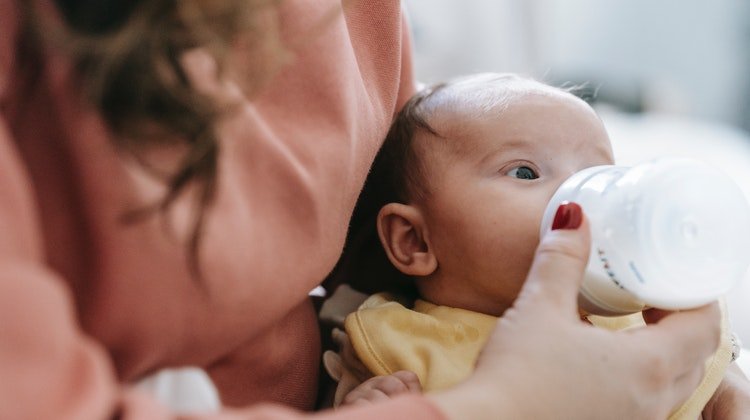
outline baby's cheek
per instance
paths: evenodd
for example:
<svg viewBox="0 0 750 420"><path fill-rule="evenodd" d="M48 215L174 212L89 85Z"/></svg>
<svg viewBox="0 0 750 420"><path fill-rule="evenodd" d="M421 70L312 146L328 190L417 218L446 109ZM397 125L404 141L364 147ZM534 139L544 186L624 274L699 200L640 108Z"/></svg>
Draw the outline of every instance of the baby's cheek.
<svg viewBox="0 0 750 420"><path fill-rule="evenodd" d="M515 284L519 290L525 280L533 260L539 241L539 237L538 233L534 232L523 235L519 233L505 243L500 258L503 264L503 272L505 272L509 282Z"/></svg>

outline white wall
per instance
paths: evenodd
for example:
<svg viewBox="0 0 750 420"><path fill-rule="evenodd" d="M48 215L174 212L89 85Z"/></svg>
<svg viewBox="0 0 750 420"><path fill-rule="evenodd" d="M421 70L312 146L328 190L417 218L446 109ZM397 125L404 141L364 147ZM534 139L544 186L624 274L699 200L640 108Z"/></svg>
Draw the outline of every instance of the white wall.
<svg viewBox="0 0 750 420"><path fill-rule="evenodd" d="M750 2L744 0L564 0L404 0L411 14L415 36L417 73L422 80L430 82L461 74L482 71L515 71L552 81L590 81L600 85L603 95L640 97L649 109L719 121L750 128L750 54Z"/></svg>
<svg viewBox="0 0 750 420"><path fill-rule="evenodd" d="M467 1L445 0L408 0L404 2L409 12L415 44L415 63L418 77L422 81L429 83L443 80L461 74L484 71L505 71L528 72L534 49L532 40L527 30L531 26L530 3L516 0L473 0Z"/></svg>
<svg viewBox="0 0 750 420"><path fill-rule="evenodd" d="M748 2L743 0L656 0L535 0L535 5L538 39L538 57L537 68L548 68L554 74L596 77L605 84L630 83L636 82L643 85L645 98L650 108L739 124L743 116L746 95L750 89L747 78L750 64L750 31L748 27Z"/></svg>

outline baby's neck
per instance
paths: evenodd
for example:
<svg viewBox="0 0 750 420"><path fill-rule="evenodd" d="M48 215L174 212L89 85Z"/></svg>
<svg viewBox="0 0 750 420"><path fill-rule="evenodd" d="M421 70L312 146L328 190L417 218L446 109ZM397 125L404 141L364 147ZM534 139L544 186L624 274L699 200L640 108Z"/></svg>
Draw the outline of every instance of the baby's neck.
<svg viewBox="0 0 750 420"><path fill-rule="evenodd" d="M506 310L510 308L513 304L508 304L506 305L497 303L491 304L483 304L478 302L466 301L462 301L458 299L444 298L441 296L434 296L434 297L422 295L420 294L419 299L435 305L462 309L498 317L502 316Z"/></svg>

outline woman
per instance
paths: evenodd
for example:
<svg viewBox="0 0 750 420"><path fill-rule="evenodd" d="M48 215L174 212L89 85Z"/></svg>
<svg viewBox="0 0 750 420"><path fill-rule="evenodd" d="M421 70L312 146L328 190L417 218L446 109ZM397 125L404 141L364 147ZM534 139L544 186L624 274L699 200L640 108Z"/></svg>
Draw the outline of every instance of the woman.
<svg viewBox="0 0 750 420"><path fill-rule="evenodd" d="M315 400L320 343L315 314L306 294L331 271L342 249L349 217L370 165L395 111L413 91L408 44L397 2L186 0L123 1L0 0L0 232L0 367L2 416L15 419L171 418L169 413L122 385L165 366L203 366L218 386L224 405L241 406L270 401L278 405L235 411L220 418L293 417L300 415L277 404L311 410ZM541 408L535 402L542 394L546 411L524 414L600 418L605 413L622 412L633 418L663 414L684 399L697 381L701 361L715 348L719 329L715 306L665 317L659 324L627 337L591 331L579 323L571 310L587 247L586 223L548 235L519 303L498 324L503 343L490 341L477 373L467 383L435 397L409 396L324 417L478 418ZM615 370L623 384L613 391L598 387ZM580 367L576 379L554 369L565 361ZM552 326L556 332L539 337L528 332ZM550 278L560 289L533 286ZM574 381L586 387L560 387Z"/></svg>

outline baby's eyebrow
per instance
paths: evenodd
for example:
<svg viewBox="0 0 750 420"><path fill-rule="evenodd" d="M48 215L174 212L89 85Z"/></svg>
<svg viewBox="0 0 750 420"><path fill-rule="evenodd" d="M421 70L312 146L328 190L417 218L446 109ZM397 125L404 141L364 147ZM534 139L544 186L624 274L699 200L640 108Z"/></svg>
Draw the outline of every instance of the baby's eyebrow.
<svg viewBox="0 0 750 420"><path fill-rule="evenodd" d="M537 146L527 140L515 138L507 141L490 151L484 154L479 163L482 164L489 160L491 160L508 152L517 150L528 151L536 150Z"/></svg>

